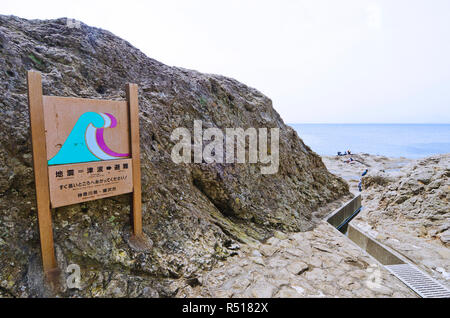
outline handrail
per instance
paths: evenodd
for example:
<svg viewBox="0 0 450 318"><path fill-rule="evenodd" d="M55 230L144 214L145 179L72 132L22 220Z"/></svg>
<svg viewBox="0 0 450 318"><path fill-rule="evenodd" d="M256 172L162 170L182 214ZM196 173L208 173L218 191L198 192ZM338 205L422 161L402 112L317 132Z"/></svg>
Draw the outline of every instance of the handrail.
<svg viewBox="0 0 450 318"><path fill-rule="evenodd" d="M348 224L362 209L364 207L362 206L360 207L355 211L354 211L352 215L345 219L340 225L335 228L338 230L339 230L344 226Z"/></svg>
<svg viewBox="0 0 450 318"><path fill-rule="evenodd" d="M326 221L336 228L342 228L343 224L347 223L360 211L361 207L361 194L358 194L350 200L337 209L328 216Z"/></svg>

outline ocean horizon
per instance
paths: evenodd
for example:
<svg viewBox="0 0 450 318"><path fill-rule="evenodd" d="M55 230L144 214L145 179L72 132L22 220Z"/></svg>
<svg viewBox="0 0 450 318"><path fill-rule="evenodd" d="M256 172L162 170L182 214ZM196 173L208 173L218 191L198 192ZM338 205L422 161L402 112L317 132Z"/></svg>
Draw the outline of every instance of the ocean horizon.
<svg viewBox="0 0 450 318"><path fill-rule="evenodd" d="M314 151L320 155L336 155L338 151L344 152L350 150L355 153L366 153L391 157L402 157L416 159L427 157L433 155L450 153L450 124L287 124L295 129L301 139Z"/></svg>

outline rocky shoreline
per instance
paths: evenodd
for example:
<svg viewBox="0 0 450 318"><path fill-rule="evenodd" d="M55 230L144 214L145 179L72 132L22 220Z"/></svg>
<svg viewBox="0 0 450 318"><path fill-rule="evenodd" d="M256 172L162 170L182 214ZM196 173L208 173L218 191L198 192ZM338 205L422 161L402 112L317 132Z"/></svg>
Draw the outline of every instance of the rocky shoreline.
<svg viewBox="0 0 450 318"><path fill-rule="evenodd" d="M363 210L351 223L401 254L446 286L450 287L450 179L450 154L438 155L416 160L404 158L394 158L365 154L355 154L350 157L357 159L351 163L344 162L351 156L344 157L323 157L324 162L329 170L345 179L349 184L353 193L358 192L357 186L364 170L368 169L367 175L362 178L362 200Z"/></svg>
<svg viewBox="0 0 450 318"><path fill-rule="evenodd" d="M313 231L292 234L276 233L274 237L261 244L243 246L236 256L218 264L216 268L199 276L197 285L183 287L177 292L177 297L417 297L412 291L347 238L324 221L325 216L340 205L342 200L313 213L319 224ZM334 157L322 157L329 170L347 181L353 194L357 194L362 172L369 170L362 180L362 197L363 211L351 222L378 240L401 254L443 284L449 286L450 259L448 239L450 212L448 200L450 185L448 177L450 172L449 155L441 155L418 160L395 158L365 154L353 154L351 163L346 162L350 156Z"/></svg>
<svg viewBox="0 0 450 318"><path fill-rule="evenodd" d="M448 155L435 157L419 162L366 155L354 155L359 160L347 165L339 158L322 158L306 145L292 128L285 124L273 107L270 99L258 91L233 79L165 65L148 57L130 44L109 32L80 23L78 28L68 27L67 19L47 20L30 20L0 15L0 94L4 97L0 105L0 275L0 297L183 297L187 296L260 297L416 297L412 292L338 231L324 221L324 217L348 199L356 191L362 169L370 165L369 173L362 182L364 211L354 222L365 222L388 245L403 244L403 253L425 264L427 269L442 281L450 271L448 262L449 212L448 204L449 176ZM64 288L55 294L46 289L42 275L28 116L26 74L30 68L42 72L44 95L123 100L125 83L139 83L143 216L144 232L154 245L147 251L135 250L130 242L130 198L126 195L59 208L52 211L56 254L63 283L67 275L64 271L71 263L81 267L80 290ZM174 143L170 137L174 129L181 127L191 129L195 120L201 120L205 128L278 128L280 132L280 170L274 175L261 175L262 164L175 164L170 156ZM398 220L406 220L402 235L389 234ZM401 170L405 164L412 164L406 171Z"/></svg>

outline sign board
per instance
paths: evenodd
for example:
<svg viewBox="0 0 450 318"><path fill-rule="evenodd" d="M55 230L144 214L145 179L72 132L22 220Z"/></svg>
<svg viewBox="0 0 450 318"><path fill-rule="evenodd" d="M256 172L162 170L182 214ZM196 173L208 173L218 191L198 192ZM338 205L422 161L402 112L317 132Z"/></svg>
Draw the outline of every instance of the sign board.
<svg viewBox="0 0 450 318"><path fill-rule="evenodd" d="M99 100L42 95L42 82L40 72L28 71L28 94L33 153L33 159L43 264L46 272L57 268L54 252L51 213L50 209L133 192L133 225L135 238L142 236L141 191L138 107L138 90L136 84L127 84L127 101Z"/></svg>
<svg viewBox="0 0 450 318"><path fill-rule="evenodd" d="M132 167L131 160L123 161L131 157L128 107L126 101L110 101L44 96L43 101L44 123L46 134L46 148L49 173L50 198L51 208L132 192Z"/></svg>
<svg viewBox="0 0 450 318"><path fill-rule="evenodd" d="M125 159L123 160L114 160L86 163L49 166L49 182L51 206L54 208L67 205L104 198L121 194L133 192L132 171L132 166L131 159Z"/></svg>

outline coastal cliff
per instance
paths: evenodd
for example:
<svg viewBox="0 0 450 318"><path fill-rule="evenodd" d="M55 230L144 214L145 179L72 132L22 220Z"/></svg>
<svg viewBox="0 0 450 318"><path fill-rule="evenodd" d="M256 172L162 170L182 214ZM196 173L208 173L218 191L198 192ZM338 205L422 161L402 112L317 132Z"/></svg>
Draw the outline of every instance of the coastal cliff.
<svg viewBox="0 0 450 318"><path fill-rule="evenodd" d="M0 93L2 97L0 104L0 270L0 296L26 297L51 295L43 286L35 199L27 100L26 71L32 69L42 72L44 94L99 99L124 99L126 82L139 84L142 188L143 194L143 225L145 234L152 241L152 248L145 252L133 250L127 242L131 231L129 195L55 209L53 213L54 239L59 268L63 270L70 264L79 264L82 272L81 290L63 288L59 296L152 297L175 296L181 286L198 284L197 273L211 268L218 262L235 254L240 244L250 244L270 238L276 230L299 232L314 229L313 211L349 194L346 182L328 172L320 157L304 144L295 131L286 125L273 108L271 100L258 91L230 78L165 65L148 57L127 42L106 31L81 24L76 26L67 23L67 19L47 20L27 20L11 16L0 16ZM174 142L169 138L174 129L184 126L192 131L194 120L201 120L204 127L280 128L279 169L276 174L261 175L262 164L175 164L170 157Z"/></svg>

